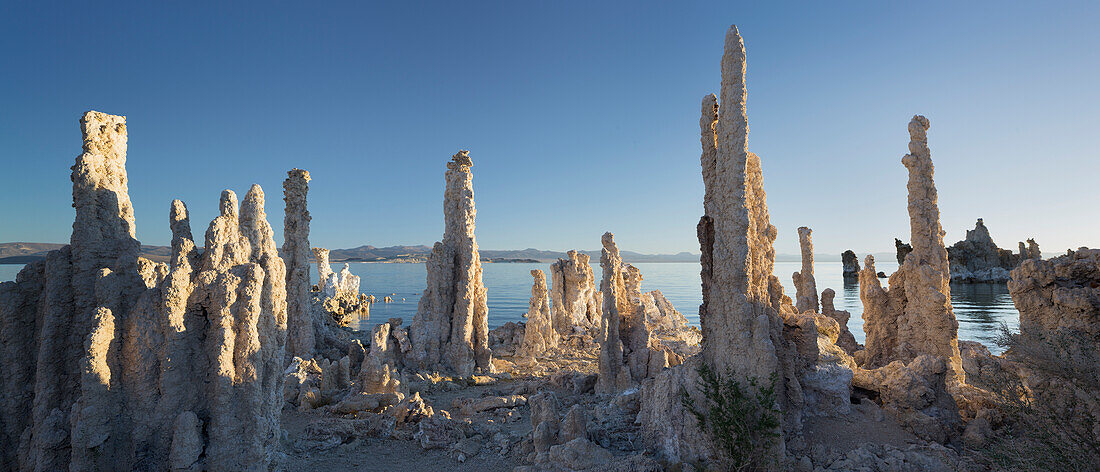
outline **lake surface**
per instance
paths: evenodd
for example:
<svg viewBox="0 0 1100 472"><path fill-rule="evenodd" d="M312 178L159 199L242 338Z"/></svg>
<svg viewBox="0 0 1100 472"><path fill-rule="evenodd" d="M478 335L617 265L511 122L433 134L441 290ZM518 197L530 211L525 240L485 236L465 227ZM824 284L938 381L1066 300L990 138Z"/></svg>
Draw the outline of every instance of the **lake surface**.
<svg viewBox="0 0 1100 472"><path fill-rule="evenodd" d="M350 263L351 272L361 277L361 291L379 298L389 295L395 300L391 303L376 303L372 305L370 319L361 320L361 330L394 317L403 319L407 326L416 312L418 299L427 284L424 264L381 263ZM996 352L1001 351L991 341L999 334L1001 322L1018 331L1018 314L1004 284L952 285L952 304L959 323L959 339L980 341ZM492 329L509 321L521 321L528 307L532 282L530 270L539 268L549 275L549 263L485 263L482 276L488 289L489 324ZM659 289L691 323L698 325L698 307L702 301L698 263L635 263L644 276L642 286L645 291ZM865 338L862 328L862 306L857 282L843 280L841 262L816 262L815 277L819 291L832 287L836 293L835 308L851 312L849 328L861 344ZM800 262L776 262L774 271L784 286L785 293L793 298L794 292L791 274L801 268ZM22 265L0 265L0 281L14 280ZM898 268L895 261L882 260L876 264L876 269L889 274ZM594 266L598 285L601 275L600 267ZM338 272L344 264L335 263L332 268ZM316 278L316 272L311 270L311 277ZM885 287L887 279L880 279Z"/></svg>

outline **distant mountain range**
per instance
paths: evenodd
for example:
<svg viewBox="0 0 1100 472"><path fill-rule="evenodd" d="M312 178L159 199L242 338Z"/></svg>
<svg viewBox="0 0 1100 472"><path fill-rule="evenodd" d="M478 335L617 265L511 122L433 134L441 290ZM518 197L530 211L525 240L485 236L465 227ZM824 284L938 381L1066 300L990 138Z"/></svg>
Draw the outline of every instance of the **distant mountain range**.
<svg viewBox="0 0 1100 472"><path fill-rule="evenodd" d="M373 262L410 263L423 262L431 252L431 247L425 245L377 247L369 245L343 249L331 249L330 254L330 262ZM13 242L15 243L0 243L0 264L23 264L44 259L47 252L61 248L63 244L45 243ZM516 250L501 250L481 249L480 254L484 262L551 262L559 258L566 258L566 253L562 251L551 251L528 248ZM699 262L699 254L684 252L673 254L644 254L631 251L620 251L625 262ZM171 247L142 245L142 254L151 260L159 262L168 262ZM815 254L815 260L822 262L833 262L842 260L839 254ZM799 262L802 256L795 254L778 254L775 259L780 262ZM599 264L600 250L582 250L581 252L590 256L594 266ZM876 258L894 258L894 253L875 253Z"/></svg>

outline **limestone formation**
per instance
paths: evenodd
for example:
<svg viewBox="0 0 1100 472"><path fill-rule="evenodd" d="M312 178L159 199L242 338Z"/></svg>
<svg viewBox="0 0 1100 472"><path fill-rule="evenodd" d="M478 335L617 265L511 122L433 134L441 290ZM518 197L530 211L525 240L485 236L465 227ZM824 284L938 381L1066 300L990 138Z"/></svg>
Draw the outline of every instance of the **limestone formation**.
<svg viewBox="0 0 1100 472"><path fill-rule="evenodd" d="M323 292L325 286L331 277L336 276L331 269L331 264L329 260L329 250L325 248L314 247L312 250L315 258L318 277L317 287ZM333 290L336 284L332 284Z"/></svg>
<svg viewBox="0 0 1100 472"><path fill-rule="evenodd" d="M573 335L578 328L584 331L599 327L601 303L595 283L593 268L589 264L590 256L570 249L566 259L560 259L550 266L551 285L550 298L555 330L562 336Z"/></svg>
<svg viewBox="0 0 1100 472"><path fill-rule="evenodd" d="M796 309L800 312L810 311L815 313L819 311L818 295L815 279L813 273L813 248L811 236L812 230L807 227L799 227L798 232L801 251L802 271L793 273L793 281L796 288Z"/></svg>
<svg viewBox="0 0 1100 472"><path fill-rule="evenodd" d="M899 239L895 238L896 257L898 262L899 266L904 262L905 258L913 249L911 245L903 242Z"/></svg>
<svg viewBox="0 0 1100 472"><path fill-rule="evenodd" d="M995 244L981 218L979 218L973 230L967 230L965 239L956 243L947 249L950 266L951 282L1007 282L1009 271L1017 266L1022 259L1026 259L1028 255L1026 250L1022 249L1020 254L1014 254L1009 250L1001 249Z"/></svg>
<svg viewBox="0 0 1100 472"><path fill-rule="evenodd" d="M1100 440L1100 431L1095 420L1100 417L1097 384L1098 347L1100 343L1100 249L1082 248L1048 260L1027 259L1012 272L1008 287L1020 315L1020 333L1013 337L1012 347L1004 356L1017 364L1032 402L1042 403L1041 409L1060 421L1058 437L1065 437L1065 431L1073 431L1075 444L1097 444Z"/></svg>
<svg viewBox="0 0 1100 472"><path fill-rule="evenodd" d="M324 358L338 359L348 351L352 336L348 328L363 318L369 318L370 300L359 292L359 277L352 274L346 263L340 273L332 272L329 260L329 249L314 247L312 251L316 260L318 279L317 290L310 293L310 314L313 326L314 342L314 352Z"/></svg>
<svg viewBox="0 0 1100 472"><path fill-rule="evenodd" d="M1025 252L1024 244L1022 241L1020 244L1020 253L1022 259L1042 259L1041 251L1038 245L1034 239L1027 239L1027 246Z"/></svg>
<svg viewBox="0 0 1100 472"><path fill-rule="evenodd" d="M186 208L179 200L171 203L169 223L173 234L171 264L157 264L140 257L125 173L126 129L124 117L88 111L81 120L85 151L76 161L72 175L76 219L70 245L50 253L44 263L27 265L15 282L0 284L0 333L7 356L0 368L4 381L1 460L3 470L265 470L278 456L283 363L286 331L285 269L264 212L264 192L254 184L238 208L235 193L223 191L220 215L211 222L201 255L192 238Z"/></svg>
<svg viewBox="0 0 1100 472"><path fill-rule="evenodd" d="M307 209L307 195L310 178L309 172L301 169L292 169L283 184L285 205L283 257L286 264L287 274L287 311L288 315L287 356L307 358L312 357L315 346L314 322L312 318L309 270L309 227L311 218Z"/></svg>
<svg viewBox="0 0 1100 472"><path fill-rule="evenodd" d="M1100 249L1081 248L1076 251L1068 251L1066 255L1046 260L1028 259L1013 271L1007 287L1020 314L1020 332L1025 335L1041 337L1051 333L1066 330L1081 334L1092 339L1095 345L1100 345Z"/></svg>
<svg viewBox="0 0 1100 472"><path fill-rule="evenodd" d="M516 355L527 357L537 357L557 347L559 334L552 325L551 311L547 295L547 288L545 274L540 270L530 270L534 279L523 339Z"/></svg>
<svg viewBox="0 0 1100 472"><path fill-rule="evenodd" d="M954 316L950 301L950 275L946 249L943 242L944 232L940 226L937 193L933 180L933 166L927 142L928 118L916 115L909 124L910 137L909 152L901 161L909 171L908 196L913 251L905 257L906 261L899 270L905 272L904 282L905 308L898 318L899 357L906 360L925 354L947 358L950 369L963 380L957 337L958 323Z"/></svg>
<svg viewBox="0 0 1100 472"><path fill-rule="evenodd" d="M697 352L693 342L698 335L661 295L662 307L657 306L652 293L641 294L641 271L632 265L623 263L611 233L605 233L602 238L603 250L601 258L603 277L601 284L603 303L600 339L599 376L596 387L597 393L610 393L624 390L658 374L666 367L682 363L685 356ZM669 339L667 344L661 338Z"/></svg>
<svg viewBox="0 0 1100 472"><path fill-rule="evenodd" d="M957 402L964 400L965 377L957 339L958 323L954 316L950 302L950 269L939 218L936 189L933 180L933 168L927 143L928 119L916 115L909 124L910 137L909 152L901 161L909 170L908 195L912 247L897 271L889 277L889 290L884 290L875 274L874 257L868 256L860 276L860 292L864 305L865 350L855 354L861 368L855 371L855 385L878 392L886 408L897 413L900 421L913 432L926 439L944 441L953 433L959 421Z"/></svg>
<svg viewBox="0 0 1100 472"><path fill-rule="evenodd" d="M666 370L642 388L642 408L638 419L646 433L647 442L673 463L712 457L709 442L680 404L679 392L695 385L695 368L704 362L720 373L738 378L777 379L776 389L778 405L783 412L783 438L798 436L801 427L802 391L799 378L816 360L817 332L812 317L799 317L773 273L775 252L773 245L777 232L769 221L759 157L747 151L747 128L744 44L735 26L727 32L722 68L722 114L713 95L703 98L701 125L703 150L701 160L704 185L704 214L697 228L701 249L703 303L699 311L703 336L702 357L694 357L678 367ZM791 341L783 338L787 329L793 334Z"/></svg>
<svg viewBox="0 0 1100 472"><path fill-rule="evenodd" d="M842 253L843 276L846 278L857 278L860 270L858 259L855 253L851 250L847 250Z"/></svg>
<svg viewBox="0 0 1100 472"><path fill-rule="evenodd" d="M927 143L928 119L916 115L909 124L910 152L901 160L909 170L909 210L912 235L912 251L905 256L897 272L889 277L890 292L883 290L873 272L873 257L869 256L860 278L861 297L864 301L864 326L867 334L865 367L879 367L895 360L909 361L922 354L947 358L952 375L963 376L957 341L958 323L953 314L950 302L949 269L946 249L943 243L943 231L940 226L936 191L933 180L933 168Z"/></svg>
<svg viewBox="0 0 1100 472"><path fill-rule="evenodd" d="M626 288L621 269L622 263L611 233L605 233L601 239L604 247L601 257L601 266L603 273L601 288L603 295L603 303L600 333L599 375L596 387L597 393L611 393L627 387L629 383L629 371L624 371L624 349L620 337L621 307L629 307L629 303L620 303L620 299L626 299Z"/></svg>
<svg viewBox="0 0 1100 472"><path fill-rule="evenodd" d="M865 349L860 360L863 367L870 368L881 367L898 358L896 350L898 327L898 315L904 308L903 289L899 275L899 290L888 292L883 288L875 270L875 263L873 255L868 255L859 276L860 295L863 306L863 327L865 334Z"/></svg>
<svg viewBox="0 0 1100 472"><path fill-rule="evenodd" d="M436 243L426 264L427 274L427 287L420 299L417 312L408 331L413 347L409 359L414 367L423 370L446 370L462 375L491 371L491 352L488 345L487 302L478 247L474 235L476 210L470 169L472 162L467 151L459 151L448 165L444 203L445 230L442 241Z"/></svg>
<svg viewBox="0 0 1100 472"><path fill-rule="evenodd" d="M821 293L821 314L836 320L840 329L836 343L840 347L848 354L852 355L858 350L863 349L863 346L859 345L847 325L850 315L849 311L836 310L834 306L835 290L828 288Z"/></svg>

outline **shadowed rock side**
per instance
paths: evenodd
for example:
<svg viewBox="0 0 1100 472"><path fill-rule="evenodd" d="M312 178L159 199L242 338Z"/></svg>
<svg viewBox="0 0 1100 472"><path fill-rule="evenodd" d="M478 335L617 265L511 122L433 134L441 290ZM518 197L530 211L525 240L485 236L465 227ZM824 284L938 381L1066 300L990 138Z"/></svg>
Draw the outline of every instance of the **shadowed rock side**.
<svg viewBox="0 0 1100 472"><path fill-rule="evenodd" d="M1048 260L1027 259L1012 271L1008 287L1020 315L1020 333L1004 358L1021 361L1019 368L1027 386L1035 397L1034 401L1041 402L1062 427L1077 424L1075 443L1086 447L1100 442L1100 433L1095 420L1100 417L1100 405L1097 401L1097 348L1100 344L1100 249L1082 248Z"/></svg>
<svg viewBox="0 0 1100 472"><path fill-rule="evenodd" d="M895 238L896 258L899 266L904 262L905 258L913 249L911 245L903 242L899 239Z"/></svg>
<svg viewBox="0 0 1100 472"><path fill-rule="evenodd" d="M814 268L813 246L811 236L812 230L807 227L799 227L798 231L801 251L802 271L793 273L793 281L796 288L796 308L800 313L808 311L819 312L819 303L816 283L813 272Z"/></svg>
<svg viewBox="0 0 1100 472"><path fill-rule="evenodd" d="M599 374L596 386L597 393L612 393L625 390L657 375L666 367L682 363L685 356L696 352L697 334L688 326L685 319L671 307L659 292L641 293L642 274L635 266L623 263L612 233L605 233L602 238L603 250L601 257L604 278L601 283L604 304L600 341ZM659 299L663 306L657 305Z"/></svg>
<svg viewBox="0 0 1100 472"><path fill-rule="evenodd" d="M957 242L953 246L946 248L950 265L951 282L964 283L1003 283L1009 280L1009 271L1028 259L1041 259L1041 253L1034 239L1027 239L1028 244L1019 242L1019 254L1014 254L1009 250L997 247L982 219L978 218L974 230L967 230L965 239ZM912 247L895 238L899 265L904 262L906 254L912 251Z"/></svg>
<svg viewBox="0 0 1100 472"><path fill-rule="evenodd" d="M603 304L599 343L600 348L599 359L599 374L595 388L597 393L611 393L629 388L630 380L630 371L624 368L624 349L621 336L622 311L628 311L631 306L627 303L619 303L626 300L626 287L621 268L622 263L611 233L605 233L601 239L604 247L601 257L601 265L603 276L601 283L601 291L603 295Z"/></svg>
<svg viewBox="0 0 1100 472"><path fill-rule="evenodd" d="M487 303L478 248L474 235L476 210L474 204L471 168L472 162L467 151L459 151L447 165L444 205L445 229L442 241L436 243L426 264L427 274L427 287L420 299L417 312L410 326L409 334L413 347L410 358L411 364L420 370L443 370L463 375L491 371L491 352L488 345Z"/></svg>
<svg viewBox="0 0 1100 472"><path fill-rule="evenodd" d="M4 382L2 469L15 470L265 470L278 455L280 397L286 325L285 274L265 215L263 190L253 185L238 210L235 194L223 191L220 216L212 221L206 235L205 252L196 251L184 205L177 200L171 204L172 256L169 266L139 258L132 211L126 191L124 118L88 111L81 120L86 150L73 168L74 204L78 213L70 246L51 252L44 263L27 265L15 282L0 284L0 334L7 354L21 353L0 364ZM28 363L25 353L35 353Z"/></svg>
<svg viewBox="0 0 1100 472"><path fill-rule="evenodd" d="M292 169L283 184L285 205L284 224L284 242L282 251L287 270L287 308L288 318L287 357L311 358L315 349L314 326L310 304L309 226L311 218L307 208L308 183L310 179L309 172L301 169Z"/></svg>
<svg viewBox="0 0 1100 472"><path fill-rule="evenodd" d="M1009 271L1019 265L1023 260L1040 258L1038 248L1033 239L1027 240L1032 246L1025 246L1023 242L1019 242L1020 254L1014 254L1009 250L1001 249L995 244L981 218L978 218L974 230L967 230L965 239L947 248L952 282L1007 282L1009 278Z"/></svg>
<svg viewBox="0 0 1100 472"><path fill-rule="evenodd" d="M847 250L842 253L842 258L843 276L846 278L857 278L860 271L858 259L854 251L850 250Z"/></svg>
<svg viewBox="0 0 1100 472"><path fill-rule="evenodd" d="M1020 332L1025 335L1040 335L1061 330L1068 330L1085 334L1100 346L1100 249L1081 248L1076 251L1067 251L1066 255L1046 260L1028 259L1012 272L1008 287L1016 307L1020 312Z"/></svg>

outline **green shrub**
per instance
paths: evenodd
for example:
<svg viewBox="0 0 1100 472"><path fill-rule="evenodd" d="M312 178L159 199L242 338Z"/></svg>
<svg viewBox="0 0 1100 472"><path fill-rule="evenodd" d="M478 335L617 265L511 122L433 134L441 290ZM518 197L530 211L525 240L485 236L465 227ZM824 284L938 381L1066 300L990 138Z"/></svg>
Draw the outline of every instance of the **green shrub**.
<svg viewBox="0 0 1100 472"><path fill-rule="evenodd" d="M683 388L680 393L682 405L696 418L701 429L711 437L715 450L732 471L767 470L775 466L775 450L779 436L780 412L776 405L776 375L772 375L767 385L761 386L756 377L749 378L746 385L729 373L720 374L704 363L697 370L699 377L697 388L702 400L698 402Z"/></svg>

